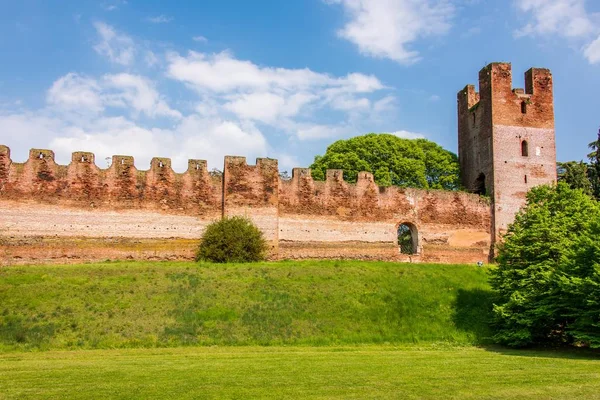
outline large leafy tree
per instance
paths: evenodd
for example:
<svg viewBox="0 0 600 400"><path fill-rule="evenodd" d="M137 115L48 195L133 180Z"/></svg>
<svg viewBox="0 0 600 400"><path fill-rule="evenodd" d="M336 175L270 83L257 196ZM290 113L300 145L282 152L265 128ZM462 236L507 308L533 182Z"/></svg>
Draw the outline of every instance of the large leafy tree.
<svg viewBox="0 0 600 400"><path fill-rule="evenodd" d="M326 169L344 169L344 179L349 182L356 182L359 171L373 172L376 183L382 186L388 186L395 185L403 187L410 187L455 190L459 188L459 168L457 155L426 139L405 139L389 134L381 134L371 133L349 139L336 141L328 147L326 153L322 156L316 156L311 168L314 179L319 180L325 180Z"/></svg>
<svg viewBox="0 0 600 400"><path fill-rule="evenodd" d="M534 344L582 344L600 348L600 240L600 205L580 189L571 189L566 183L560 183L556 186L541 186L534 188L528 193L526 206L516 217L499 248L497 269L492 271L491 283L498 296L494 309L495 340L500 343L513 346L524 346Z"/></svg>

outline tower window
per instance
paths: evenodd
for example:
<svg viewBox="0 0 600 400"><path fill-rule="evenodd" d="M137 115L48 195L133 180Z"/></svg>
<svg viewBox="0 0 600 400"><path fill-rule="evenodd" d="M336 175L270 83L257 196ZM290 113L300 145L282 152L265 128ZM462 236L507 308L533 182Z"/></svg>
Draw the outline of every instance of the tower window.
<svg viewBox="0 0 600 400"><path fill-rule="evenodd" d="M527 184L527 175L524 175L524 183Z"/></svg>
<svg viewBox="0 0 600 400"><path fill-rule="evenodd" d="M522 114L526 114L527 112L527 103L526 101L522 101L521 104L521 110Z"/></svg>
<svg viewBox="0 0 600 400"><path fill-rule="evenodd" d="M527 157L528 155L528 145L527 141L523 140L521 143L521 153L523 157Z"/></svg>

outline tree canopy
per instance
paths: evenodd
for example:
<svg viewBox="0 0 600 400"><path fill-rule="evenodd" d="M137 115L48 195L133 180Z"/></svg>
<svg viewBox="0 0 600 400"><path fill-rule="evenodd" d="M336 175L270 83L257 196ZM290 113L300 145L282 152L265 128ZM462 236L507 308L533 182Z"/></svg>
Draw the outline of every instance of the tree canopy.
<svg viewBox="0 0 600 400"><path fill-rule="evenodd" d="M600 131L599 129L597 141L590 142L588 146L591 151L587 156L590 163L587 163L582 161L576 162L577 161L557 162L557 169L558 181L566 183L573 189L581 189L588 194L592 195L598 200L600 200Z"/></svg>
<svg viewBox="0 0 600 400"><path fill-rule="evenodd" d="M395 185L403 187L430 188L436 189L457 190L460 185L458 158L455 154L426 139L403 139L391 134L382 134L371 133L345 140L339 140L330 145L323 156L316 156L314 163L310 166L314 180L325 180L326 169L344 169L344 179L348 182L356 182L358 173L364 171L373 173L375 181L379 186L388 186Z"/></svg>
<svg viewBox="0 0 600 400"><path fill-rule="evenodd" d="M495 340L500 343L513 346L523 346L535 344L573 344L600 347L600 240L600 205L580 189L570 189L566 183L560 183L556 186L541 186L533 188L527 195L527 204L517 215L500 246L497 259L498 267L492 271L491 284L498 294L494 307Z"/></svg>

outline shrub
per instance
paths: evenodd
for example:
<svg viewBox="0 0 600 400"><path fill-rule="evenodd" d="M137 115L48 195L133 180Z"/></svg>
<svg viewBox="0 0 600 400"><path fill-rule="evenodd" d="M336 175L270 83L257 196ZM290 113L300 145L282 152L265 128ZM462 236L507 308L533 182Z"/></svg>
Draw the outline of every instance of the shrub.
<svg viewBox="0 0 600 400"><path fill-rule="evenodd" d="M202 237L202 241L198 249L196 256L196 261L208 261L220 263L235 262L254 262L264 260L267 252L267 243L261 231L247 218L234 216L235 217L227 217L208 225Z"/></svg>
<svg viewBox="0 0 600 400"><path fill-rule="evenodd" d="M556 186L542 186L534 188L528 193L526 206L516 217L514 223L510 226L498 253L498 268L492 272L491 284L498 296L494 306L494 317L495 339L498 343L514 346L549 344L585 345L592 347L600 347L600 243L600 205L582 191L570 189L566 184L560 183Z"/></svg>

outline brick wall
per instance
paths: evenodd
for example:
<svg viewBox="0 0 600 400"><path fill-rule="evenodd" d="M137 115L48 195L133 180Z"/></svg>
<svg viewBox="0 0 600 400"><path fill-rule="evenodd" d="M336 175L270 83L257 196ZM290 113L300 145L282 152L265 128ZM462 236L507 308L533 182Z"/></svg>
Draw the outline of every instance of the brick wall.
<svg viewBox="0 0 600 400"><path fill-rule="evenodd" d="M75 152L68 166L55 164L53 151L33 148L26 163L13 163L7 146L0 147L0 258L3 264L54 260L58 261L106 259L191 259L205 225L224 216L243 215L252 219L265 234L271 245L271 258L347 258L455 262L471 262L486 259L490 243L490 207L484 198L466 193L378 187L370 173L361 173L356 184L345 183L342 170L328 170L326 182L314 182L308 169L295 168L291 180L280 180L276 160L258 159L255 165L248 165L244 157L226 157L222 177L211 177L203 160L190 160L185 174L174 173L169 158L154 158L148 171L137 170L132 157L114 155L110 168L97 168L93 153ZM417 255L401 255L396 242L397 226L407 222L417 230Z"/></svg>

